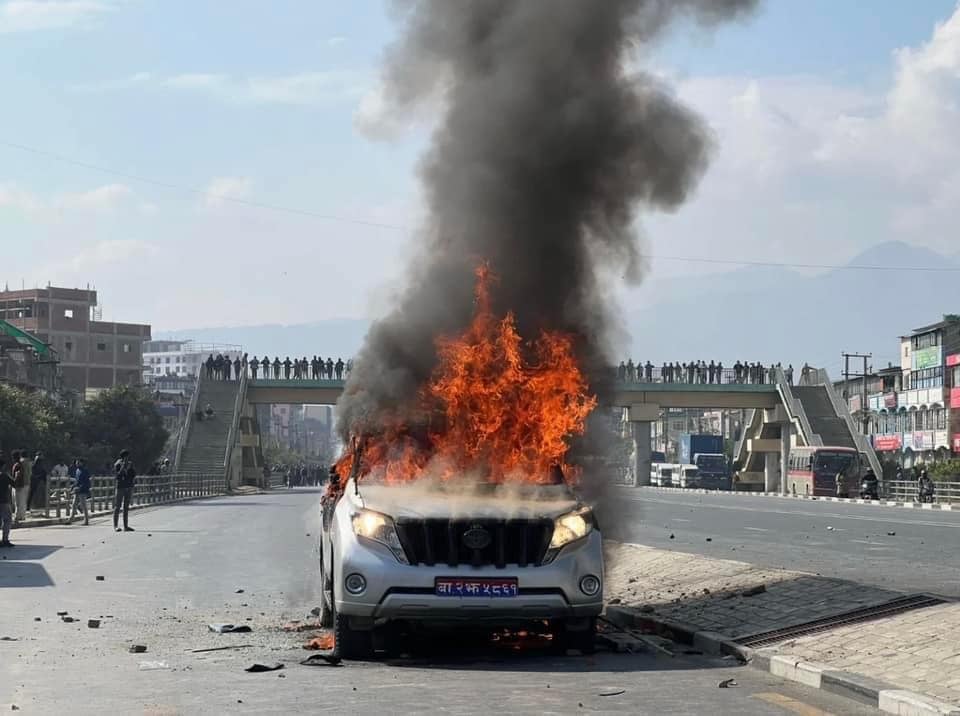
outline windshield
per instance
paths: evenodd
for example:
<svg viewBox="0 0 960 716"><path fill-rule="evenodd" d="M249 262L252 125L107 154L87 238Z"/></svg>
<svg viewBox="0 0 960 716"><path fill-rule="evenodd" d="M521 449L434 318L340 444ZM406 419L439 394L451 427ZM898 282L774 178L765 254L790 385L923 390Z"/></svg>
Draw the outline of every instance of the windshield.
<svg viewBox="0 0 960 716"><path fill-rule="evenodd" d="M727 465L725 456L719 455L698 455L696 461L699 469L712 471L725 470Z"/></svg>
<svg viewBox="0 0 960 716"><path fill-rule="evenodd" d="M834 474L843 471L849 471L854 465L856 461L856 455L852 453L840 452L818 452L815 459L814 468L815 472L827 472Z"/></svg>

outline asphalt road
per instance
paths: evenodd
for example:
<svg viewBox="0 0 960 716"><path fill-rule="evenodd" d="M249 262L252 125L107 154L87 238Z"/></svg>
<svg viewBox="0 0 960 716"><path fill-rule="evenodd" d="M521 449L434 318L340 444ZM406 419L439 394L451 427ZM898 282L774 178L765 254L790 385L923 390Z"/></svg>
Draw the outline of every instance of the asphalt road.
<svg viewBox="0 0 960 716"><path fill-rule="evenodd" d="M90 526L36 528L14 531L15 549L4 552L0 575L0 710L16 704L22 713L145 713L152 714L441 712L446 713L572 713L589 712L649 714L866 714L874 711L832 695L781 681L759 671L694 655L671 658L656 652L623 655L601 652L592 657L550 655L535 648L516 650L449 634L442 644L422 643L415 656L390 662L348 663L339 668L301 666L305 636L278 628L290 618L303 618L316 601L315 531L317 492L300 490L266 495L215 499L133 513L134 533L114 533L105 519ZM215 634L207 627L217 621L251 626L248 634ZM250 675L243 669L255 662L281 662L283 671ZM740 687L720 690L719 681L735 677ZM128 653L132 644L147 646L146 654ZM67 624L56 615L61 610L78 620ZM102 620L98 630L86 627L89 617ZM223 646L238 647L219 651L194 652Z"/></svg>
<svg viewBox="0 0 960 716"><path fill-rule="evenodd" d="M716 557L738 560L765 567L783 567L906 592L927 592L960 598L960 511L935 511L771 497L754 497L727 493L703 494L647 488L616 488L617 515L604 524L606 535L622 541Z"/></svg>

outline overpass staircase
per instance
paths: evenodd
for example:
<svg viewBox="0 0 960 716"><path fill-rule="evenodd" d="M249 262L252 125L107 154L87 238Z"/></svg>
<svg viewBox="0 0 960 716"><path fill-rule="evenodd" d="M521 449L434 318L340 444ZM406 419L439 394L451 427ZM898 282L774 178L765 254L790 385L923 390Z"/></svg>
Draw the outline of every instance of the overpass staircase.
<svg viewBox="0 0 960 716"><path fill-rule="evenodd" d="M227 381L199 378L181 436L177 452L176 466L177 472L211 475L222 475L229 485L233 452L237 437L247 380L244 374L239 381ZM198 411L205 409L207 405L213 408L214 414L212 418L198 419Z"/></svg>
<svg viewBox="0 0 960 716"><path fill-rule="evenodd" d="M782 370L776 372L776 384L785 412L786 423L765 420L764 410L754 410L747 415L734 456L742 475L755 475L764 471L765 453L751 450L751 440L780 439L784 424L791 424L794 436L793 445L810 446L837 446L857 448L877 475L882 475L878 458L866 438L857 429L846 404L836 393L826 370L809 370L798 386L789 385Z"/></svg>

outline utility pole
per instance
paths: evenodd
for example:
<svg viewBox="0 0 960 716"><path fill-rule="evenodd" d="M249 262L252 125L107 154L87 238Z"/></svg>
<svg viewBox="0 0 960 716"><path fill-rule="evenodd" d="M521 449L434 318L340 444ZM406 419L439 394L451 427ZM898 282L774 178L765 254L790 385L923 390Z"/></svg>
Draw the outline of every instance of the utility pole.
<svg viewBox="0 0 960 716"><path fill-rule="evenodd" d="M865 436L869 434L869 427L870 417L867 402L867 386L866 379L869 371L868 364L868 360L872 358L872 354L847 353L843 351L842 356L844 360L844 375L845 393L849 393L849 384L850 378L861 378L861 417L863 425L862 431ZM862 359L863 363L863 368L862 373L852 373L850 370L850 359Z"/></svg>

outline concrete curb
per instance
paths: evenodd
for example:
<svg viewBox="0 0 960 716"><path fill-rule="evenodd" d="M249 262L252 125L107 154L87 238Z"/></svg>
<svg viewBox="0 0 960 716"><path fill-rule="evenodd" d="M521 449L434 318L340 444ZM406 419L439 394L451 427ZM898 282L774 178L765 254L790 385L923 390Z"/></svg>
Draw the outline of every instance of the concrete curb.
<svg viewBox="0 0 960 716"><path fill-rule="evenodd" d="M828 665L803 661L796 657L778 653L776 648L752 649L740 645L722 634L698 630L692 627L651 615L643 614L625 607L607 606L606 616L609 621L623 628L641 628L690 646L710 655L733 656L752 667L768 672L775 676L836 694L876 708L882 712L906 716L960 716L960 707L916 692L908 691L865 675L831 669Z"/></svg>
<svg viewBox="0 0 960 716"><path fill-rule="evenodd" d="M152 504L133 505L128 509L132 512L150 508L158 508L202 500L234 496L246 496L260 494L265 494L269 492L258 488L250 488L242 487L232 492L215 495L208 495L184 498L172 501ZM26 522L14 523L11 529L23 529L37 527L55 526L65 524L66 515L60 518L54 517L46 517L31 519ZM89 512L90 519L112 516L113 510ZM74 520L82 519L82 516Z"/></svg>
<svg viewBox="0 0 960 716"><path fill-rule="evenodd" d="M867 500L856 498L842 498L822 496L815 497L802 495L784 495L773 492L747 492L720 490L710 490L698 488L690 488L647 486L639 486L644 489L656 491L676 493L766 497L785 499L830 502L871 505L877 507L895 507L909 509L920 509L938 511L954 511L954 505L946 503L923 504L911 502L884 500ZM960 511L960 504L955 507Z"/></svg>

